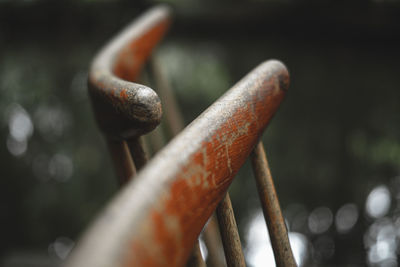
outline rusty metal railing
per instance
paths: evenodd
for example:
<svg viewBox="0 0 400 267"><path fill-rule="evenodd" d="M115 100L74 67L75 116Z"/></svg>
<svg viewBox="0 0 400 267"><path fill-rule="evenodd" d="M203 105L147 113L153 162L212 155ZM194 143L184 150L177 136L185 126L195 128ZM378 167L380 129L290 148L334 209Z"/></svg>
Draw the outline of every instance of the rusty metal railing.
<svg viewBox="0 0 400 267"><path fill-rule="evenodd" d="M124 30L104 48L100 52L95 58L90 69L88 85L94 111L99 127L105 134L114 163L121 183L126 182L136 172L136 168L140 168L147 162L140 136L154 129L160 122L162 113L160 100L158 96L152 89L141 84L135 83L143 66L151 51L163 36L170 22L169 8L159 7L150 11L136 20ZM132 153L133 161L130 154L129 149Z"/></svg>
<svg viewBox="0 0 400 267"><path fill-rule="evenodd" d="M200 233L211 214L216 210L226 258L227 266L246 266L232 208L227 190L233 178L250 153L260 198L270 234L277 266L296 266L283 219L261 141L256 145L262 133L277 109L288 87L289 79L285 66L277 61L267 61L256 68L225 94L179 134L149 162L140 136L154 129L161 120L161 106L159 97L152 89L131 81L136 81L141 68L152 49L165 33L170 20L169 8L157 7L146 13L129 26L98 54L91 67L89 78L89 90L98 124L105 134L120 182L126 184L95 221L78 244L66 266L183 266L188 260L196 266L205 266L198 249L192 250ZM179 114L173 101L166 110ZM177 134L183 124L179 121L174 127ZM154 71L156 78L160 76L155 63ZM135 179L131 179L142 166Z"/></svg>

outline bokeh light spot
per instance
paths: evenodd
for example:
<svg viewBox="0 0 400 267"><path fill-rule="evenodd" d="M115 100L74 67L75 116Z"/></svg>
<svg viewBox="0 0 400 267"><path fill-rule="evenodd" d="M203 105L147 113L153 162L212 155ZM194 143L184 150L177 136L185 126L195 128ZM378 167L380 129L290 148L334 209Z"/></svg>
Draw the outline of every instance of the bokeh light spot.
<svg viewBox="0 0 400 267"><path fill-rule="evenodd" d="M389 210L391 203L391 196L389 190L386 186L383 185L375 187L368 196L366 203L366 211L369 216L373 218L379 218L385 216Z"/></svg>
<svg viewBox="0 0 400 267"><path fill-rule="evenodd" d="M252 266L275 266L275 261L273 252L265 220L261 209L255 213L247 226L246 232L247 232L246 238L247 244L245 251L246 257L251 267ZM291 245L292 251L298 266L303 266L308 255L308 240L306 236L300 233L294 232L289 232L289 240Z"/></svg>
<svg viewBox="0 0 400 267"><path fill-rule="evenodd" d="M72 176L73 172L73 164L71 159L67 156L63 154L56 154L50 159L49 166L49 172L52 177L57 181L61 182L65 182Z"/></svg>
<svg viewBox="0 0 400 267"><path fill-rule="evenodd" d="M13 139L19 142L21 142L25 141L33 134L33 130L34 130L33 124L29 115L24 108L17 104L13 104L13 105L11 109L8 121L9 127L9 132Z"/></svg>
<svg viewBox="0 0 400 267"><path fill-rule="evenodd" d="M74 241L67 237L62 236L57 238L54 242L49 245L48 250L49 255L54 256L62 260L65 260L71 251L75 244Z"/></svg>
<svg viewBox="0 0 400 267"><path fill-rule="evenodd" d="M326 207L318 207L312 211L308 218L308 225L311 232L315 234L320 234L328 230L331 225L332 225L333 219L333 215L330 209Z"/></svg>
<svg viewBox="0 0 400 267"><path fill-rule="evenodd" d="M356 205L354 204L349 203L344 205L338 210L336 214L335 221L336 228L339 233L346 233L350 231L356 223L358 219L358 210Z"/></svg>

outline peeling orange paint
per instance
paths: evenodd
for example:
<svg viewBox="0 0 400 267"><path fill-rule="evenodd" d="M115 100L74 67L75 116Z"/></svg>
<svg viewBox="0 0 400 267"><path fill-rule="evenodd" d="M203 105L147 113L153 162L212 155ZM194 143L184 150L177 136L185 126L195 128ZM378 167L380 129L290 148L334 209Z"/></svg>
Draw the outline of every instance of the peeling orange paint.
<svg viewBox="0 0 400 267"><path fill-rule="evenodd" d="M120 92L120 97L125 100L127 100L128 96L126 90L127 89L122 89Z"/></svg>
<svg viewBox="0 0 400 267"><path fill-rule="evenodd" d="M113 71L116 75L122 79L130 81L136 81L138 76L145 61L150 54L153 48L158 42L161 38L169 25L169 21L166 20L151 29L143 35L139 37L123 49L118 56Z"/></svg>
<svg viewBox="0 0 400 267"><path fill-rule="evenodd" d="M220 128L211 138L211 141L203 142L201 150L192 155L187 165L183 167L175 182L170 186L169 196L163 204L163 214L164 218L160 217L159 209L152 211L150 215L154 224L154 240L157 245L162 247L163 257L167 266L180 266L175 264L177 259L175 257L178 250L185 248L185 260L189 255L191 247L203 226L210 216L223 196L237 171L244 162L250 153L257 140L253 135L259 132L257 120L265 120L251 114L251 109L245 108L239 110L225 123ZM178 245L174 238L175 232L167 231L164 221L169 217L173 217L178 220L181 232L186 233L183 237L182 242ZM242 118L255 118L250 122ZM204 182L212 186L204 187ZM258 105L257 109L263 108ZM199 183L195 182L198 180L202 181ZM219 151L225 151L220 154Z"/></svg>
<svg viewBox="0 0 400 267"><path fill-rule="evenodd" d="M137 177L137 181L145 181L145 185L153 185L160 174L163 188L155 187L156 191L146 187L131 187L132 192L139 193L130 206L134 212L122 230L113 229L121 235L126 234L120 243L114 240L119 247L112 251L116 264L110 266L183 266L188 258L193 245L206 222L223 197L237 172L249 155L283 98L285 90L278 89L281 84L279 75L285 71L284 67L277 68L273 65L270 69L263 67L247 77L230 94L229 92L199 118L199 123L193 122L187 133L177 137L180 144L177 148L170 146L154 161L156 165L150 166L153 175ZM142 59L140 55L148 53L152 48L142 42L152 42L160 36L164 26L160 25L140 39L140 47L135 47L135 42L125 47L124 51L120 54L114 69L115 74L122 78L132 80ZM121 102L128 97L124 86L112 90L112 96ZM175 159L168 158L171 154L178 159L179 165L173 165ZM128 51L133 57L123 58ZM139 199L143 190L145 198ZM133 205L140 199L139 206ZM121 206L121 202L115 202Z"/></svg>

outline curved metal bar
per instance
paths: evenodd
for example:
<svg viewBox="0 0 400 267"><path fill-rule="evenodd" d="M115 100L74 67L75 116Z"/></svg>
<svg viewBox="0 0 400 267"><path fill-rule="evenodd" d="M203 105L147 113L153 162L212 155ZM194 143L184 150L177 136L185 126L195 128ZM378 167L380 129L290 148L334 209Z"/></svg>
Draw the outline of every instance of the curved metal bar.
<svg viewBox="0 0 400 267"><path fill-rule="evenodd" d="M151 72L154 76L154 78L158 92L163 103L163 107L166 112L166 118L167 124L170 128L172 137L175 136L184 129L184 122L181 111L180 111L171 88L169 82L167 78L164 74L157 59L154 57L152 57L150 67L151 65ZM191 255L188 260L186 266L191 267L205 267L206 264L201 254L200 245L198 241L193 248ZM210 255L215 252L208 251ZM204 231L208 231L207 229Z"/></svg>
<svg viewBox="0 0 400 267"><path fill-rule="evenodd" d="M225 194L234 176L252 151L260 136L274 114L283 98L289 83L288 73L284 65L277 61L269 61L260 65L234 86L187 127L150 161L134 180L129 182L100 215L73 252L66 266L83 267L90 266L105 267L150 266L180 266L184 265L201 230Z"/></svg>
<svg viewBox="0 0 400 267"><path fill-rule="evenodd" d="M88 85L97 121L101 129L105 132L107 136L113 139L125 139L135 138L154 129L160 122L162 113L160 100L156 93L150 88L143 85L131 82L136 80L143 65L153 48L163 36L170 22L170 10L164 6L160 6L150 10L134 21L105 47L101 50L95 58L90 68Z"/></svg>
<svg viewBox="0 0 400 267"><path fill-rule="evenodd" d="M144 163L147 159L144 153L133 153L133 160L129 149L139 152L143 151L139 137L155 128L160 122L162 113L160 100L158 96L152 89L140 84L134 83L137 78L144 63L153 48L165 33L170 21L170 10L164 6L158 6L145 13L129 25L103 48L94 59L89 72L88 86L97 123L106 136L107 142L120 183L122 184L129 180Z"/></svg>

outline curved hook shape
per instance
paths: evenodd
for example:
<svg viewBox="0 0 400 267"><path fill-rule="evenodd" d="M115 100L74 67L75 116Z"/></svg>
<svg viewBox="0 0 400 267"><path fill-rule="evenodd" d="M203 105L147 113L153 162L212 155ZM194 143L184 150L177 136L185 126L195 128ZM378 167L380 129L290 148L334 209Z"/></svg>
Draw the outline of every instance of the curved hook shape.
<svg viewBox="0 0 400 267"><path fill-rule="evenodd" d="M289 77L286 67L278 61L272 60L260 65L247 75L204 112L178 135L161 151L146 166L138 175L135 180L129 182L110 203L104 212L100 215L81 241L71 256L68 266L75 267L95 266L100 267L155 266L180 266L184 265L198 236L204 225L224 196L235 175L247 158L282 101L289 84Z"/></svg>
<svg viewBox="0 0 400 267"><path fill-rule="evenodd" d="M156 127L160 122L162 113L161 104L159 97L151 88L132 82L137 79L142 66L154 47L162 37L166 31L170 23L170 11L168 7L162 6L158 6L148 11L133 22L100 51L92 63L89 74L89 90L97 121L101 129L110 137L114 139L127 139L141 135L150 131Z"/></svg>

